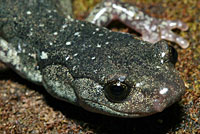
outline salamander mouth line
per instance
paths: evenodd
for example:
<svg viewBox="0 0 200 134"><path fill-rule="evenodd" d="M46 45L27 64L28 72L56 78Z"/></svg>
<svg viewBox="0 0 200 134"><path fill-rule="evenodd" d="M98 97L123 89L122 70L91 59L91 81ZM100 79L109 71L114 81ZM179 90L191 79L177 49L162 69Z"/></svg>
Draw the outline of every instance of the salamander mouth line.
<svg viewBox="0 0 200 134"><path fill-rule="evenodd" d="M88 102L97 104L101 106L104 106L118 113L129 114L127 116L131 115L135 116L133 115L137 115L142 116L140 115L145 116L146 116L154 114L154 112L148 113L140 112L136 113L128 112L120 111L107 106L105 104L101 104L95 101L92 101L88 99L84 99L85 101L89 101ZM156 113L156 112L155 111L155 113Z"/></svg>

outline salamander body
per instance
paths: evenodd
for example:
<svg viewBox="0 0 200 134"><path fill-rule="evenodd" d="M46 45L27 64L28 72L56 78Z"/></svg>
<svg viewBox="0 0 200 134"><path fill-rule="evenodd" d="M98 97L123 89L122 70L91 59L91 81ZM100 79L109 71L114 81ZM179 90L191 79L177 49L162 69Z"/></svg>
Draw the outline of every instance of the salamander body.
<svg viewBox="0 0 200 134"><path fill-rule="evenodd" d="M174 67L177 57L176 51L171 47L169 47L165 41L161 41L154 44L143 41L136 38L129 34L125 33L113 32L107 29L85 21L80 21L73 18L70 10L65 13L66 18L60 14L54 1L46 0L0 0L0 60L8 65L24 78L29 80L37 84L43 85L48 92L53 96L64 101L80 106L85 109L94 112L113 116L126 117L141 117L153 114L161 111L175 102L183 95L185 89L184 84Z"/></svg>

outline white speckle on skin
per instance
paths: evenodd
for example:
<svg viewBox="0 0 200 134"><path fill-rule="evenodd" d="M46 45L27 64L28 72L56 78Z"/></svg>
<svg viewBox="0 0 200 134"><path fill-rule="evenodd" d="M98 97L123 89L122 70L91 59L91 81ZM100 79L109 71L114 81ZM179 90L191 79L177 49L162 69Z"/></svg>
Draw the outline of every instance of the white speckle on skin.
<svg viewBox="0 0 200 134"><path fill-rule="evenodd" d="M34 53L28 53L28 55L34 58L35 60L36 58L36 54Z"/></svg>
<svg viewBox="0 0 200 134"><path fill-rule="evenodd" d="M97 73L97 70L92 71L95 73Z"/></svg>
<svg viewBox="0 0 200 134"><path fill-rule="evenodd" d="M65 58L66 62L70 57L69 56Z"/></svg>
<svg viewBox="0 0 200 134"><path fill-rule="evenodd" d="M74 71L76 68L76 66L73 66L72 70Z"/></svg>
<svg viewBox="0 0 200 134"><path fill-rule="evenodd" d="M65 24L61 27L64 29L69 25Z"/></svg>
<svg viewBox="0 0 200 134"><path fill-rule="evenodd" d="M150 25L148 24L146 24L144 25L145 29L150 29Z"/></svg>
<svg viewBox="0 0 200 134"><path fill-rule="evenodd" d="M27 11L27 13L26 11L27 15L31 15L31 11Z"/></svg>
<svg viewBox="0 0 200 134"><path fill-rule="evenodd" d="M121 82L117 82L116 86L117 84L117 86L121 86Z"/></svg>
<svg viewBox="0 0 200 134"><path fill-rule="evenodd" d="M103 34L99 34L99 36L103 36Z"/></svg>
<svg viewBox="0 0 200 134"><path fill-rule="evenodd" d="M48 59L48 56L46 52L42 51L40 58L43 59Z"/></svg>
<svg viewBox="0 0 200 134"><path fill-rule="evenodd" d="M33 34L31 31L28 35L27 33L28 36L32 36Z"/></svg>
<svg viewBox="0 0 200 134"><path fill-rule="evenodd" d="M49 14L49 18L52 18L54 16L50 15Z"/></svg>
<svg viewBox="0 0 200 134"><path fill-rule="evenodd" d="M141 82L137 83L136 82L136 87L139 87L143 85L143 83Z"/></svg>
<svg viewBox="0 0 200 134"><path fill-rule="evenodd" d="M74 57L78 55L78 53L76 53L73 55Z"/></svg>
<svg viewBox="0 0 200 134"><path fill-rule="evenodd" d="M151 26L151 31L156 31L157 30L157 26L156 25L152 25L154 26Z"/></svg>
<svg viewBox="0 0 200 134"><path fill-rule="evenodd" d="M121 14L122 11L124 15L125 14L132 17L136 14L135 13L135 8L133 8L134 10L131 10L133 11L126 9L128 8L123 8L123 7L119 5L113 4L113 8L115 8L118 14Z"/></svg>
<svg viewBox="0 0 200 134"><path fill-rule="evenodd" d="M82 44L83 48L87 46L84 44L83 45Z"/></svg>
<svg viewBox="0 0 200 134"><path fill-rule="evenodd" d="M164 57L166 53L164 52L162 52L161 55L161 57Z"/></svg>
<svg viewBox="0 0 200 134"><path fill-rule="evenodd" d="M121 20L124 21L125 21L127 17L126 18L126 14L121 14L120 17Z"/></svg>
<svg viewBox="0 0 200 134"><path fill-rule="evenodd" d="M103 89L103 87L99 85L96 85L95 88L98 89Z"/></svg>
<svg viewBox="0 0 200 134"><path fill-rule="evenodd" d="M164 88L160 90L159 93L163 95L167 93L169 89L168 88Z"/></svg>
<svg viewBox="0 0 200 134"><path fill-rule="evenodd" d="M69 16L68 14L67 19L72 19L70 15Z"/></svg>
<svg viewBox="0 0 200 134"><path fill-rule="evenodd" d="M137 20L141 19L140 18L140 16L136 15L135 18Z"/></svg>
<svg viewBox="0 0 200 134"><path fill-rule="evenodd" d="M40 23L39 26L40 27L44 27L44 24Z"/></svg>
<svg viewBox="0 0 200 134"><path fill-rule="evenodd" d="M102 46L99 44L97 44L97 47L100 48Z"/></svg>
<svg viewBox="0 0 200 134"><path fill-rule="evenodd" d="M77 32L73 35L76 36L80 37L80 32Z"/></svg>
<svg viewBox="0 0 200 134"><path fill-rule="evenodd" d="M71 45L71 42L67 41L69 42L66 42L66 45Z"/></svg>
<svg viewBox="0 0 200 134"><path fill-rule="evenodd" d="M4 40L0 38L0 41L1 47L4 51L8 50L8 42L7 42Z"/></svg>
<svg viewBox="0 0 200 134"><path fill-rule="evenodd" d="M101 10L99 10L98 14L97 12L94 18L93 17L93 21L91 21L91 23L95 23L98 19L99 21L101 17L102 19L102 16L107 10L106 6L105 8L101 8ZM98 25L99 25L99 24L98 23Z"/></svg>
<svg viewBox="0 0 200 134"><path fill-rule="evenodd" d="M163 39L166 39L168 37L165 35L161 35L162 40Z"/></svg>
<svg viewBox="0 0 200 134"><path fill-rule="evenodd" d="M124 8L121 7L121 6L114 4L111 6L115 9L114 12L115 10L117 14L121 14L121 13Z"/></svg>
<svg viewBox="0 0 200 134"><path fill-rule="evenodd" d="M58 32L54 32L53 35L58 35Z"/></svg>
<svg viewBox="0 0 200 134"><path fill-rule="evenodd" d="M158 66L156 66L157 69L158 67L158 69L162 67Z"/></svg>
<svg viewBox="0 0 200 134"><path fill-rule="evenodd" d="M170 21L172 22L168 23L170 27L173 27L177 26L177 22Z"/></svg>
<svg viewBox="0 0 200 134"><path fill-rule="evenodd" d="M99 28L94 29L97 31L99 31Z"/></svg>
<svg viewBox="0 0 200 134"><path fill-rule="evenodd" d="M105 76L103 76L102 75L101 80L104 80L105 78Z"/></svg>
<svg viewBox="0 0 200 134"><path fill-rule="evenodd" d="M18 53L20 53L22 50L21 45L22 44L18 43L17 48Z"/></svg>
<svg viewBox="0 0 200 134"><path fill-rule="evenodd" d="M121 82L125 81L126 76L121 76L117 79Z"/></svg>
<svg viewBox="0 0 200 134"><path fill-rule="evenodd" d="M166 26L169 24L165 21L163 21L162 20L161 25Z"/></svg>
<svg viewBox="0 0 200 134"><path fill-rule="evenodd" d="M52 13L50 12L52 11L47 9L47 12L50 13Z"/></svg>

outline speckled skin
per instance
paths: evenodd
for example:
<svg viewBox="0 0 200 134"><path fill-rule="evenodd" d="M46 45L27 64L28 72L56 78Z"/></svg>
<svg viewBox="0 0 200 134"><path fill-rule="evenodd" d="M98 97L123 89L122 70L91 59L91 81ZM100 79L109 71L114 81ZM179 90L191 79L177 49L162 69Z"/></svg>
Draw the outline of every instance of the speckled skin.
<svg viewBox="0 0 200 134"><path fill-rule="evenodd" d="M116 19L120 21L128 26L141 34L143 40L153 43L155 43L163 39L177 43L180 47L185 48L189 47L189 42L183 38L173 33L172 29L176 28L185 31L188 29L188 25L181 21L178 21L164 20L152 17L146 14L141 11L136 7L130 4L121 2L121 0L103 0L103 2L99 3L90 14L86 19L86 20L99 26L104 26L108 25L111 21Z"/></svg>
<svg viewBox="0 0 200 134"><path fill-rule="evenodd" d="M71 12L67 12L68 14L66 19L56 11L57 5L49 0L38 1L32 0L0 0L0 59L11 67L23 77L35 83L43 85L48 92L53 96L57 98L82 107L90 111L108 115L122 117L141 117L153 114L161 111L172 104L179 99L184 92L185 87L177 72L174 68L174 64L177 57L173 54L174 50L163 41L153 44L139 40L129 34L113 32L105 28L97 26L88 22L75 20L70 17ZM111 101L106 97L104 87L106 84L114 80L125 83L130 86L130 92L124 100L116 103Z"/></svg>

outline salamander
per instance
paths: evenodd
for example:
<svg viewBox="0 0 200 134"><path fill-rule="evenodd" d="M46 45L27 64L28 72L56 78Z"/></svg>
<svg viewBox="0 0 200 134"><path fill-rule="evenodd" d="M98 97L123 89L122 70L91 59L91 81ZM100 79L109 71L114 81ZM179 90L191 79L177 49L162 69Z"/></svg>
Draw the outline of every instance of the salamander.
<svg viewBox="0 0 200 134"><path fill-rule="evenodd" d="M177 59L177 51L161 38L174 41L184 48L188 47L188 42L174 34L170 30L176 27L183 30L188 28L185 23L178 21L165 21L150 17L144 14L135 7L116 0L105 0L98 4L86 19L86 21L75 20L72 16L71 0L66 0L59 2L52 0L0 0L0 60L5 63L14 70L22 77L35 83L43 86L52 96L81 107L89 111L112 116L131 118L147 116L162 111L175 102L183 95L185 88L183 80L180 77L174 66ZM126 33L114 32L102 26L108 24L111 20L117 18L128 23L126 24L142 33L142 37L145 41L141 40L130 34ZM132 13L132 18L127 15ZM163 33L162 36L159 32Z"/></svg>

